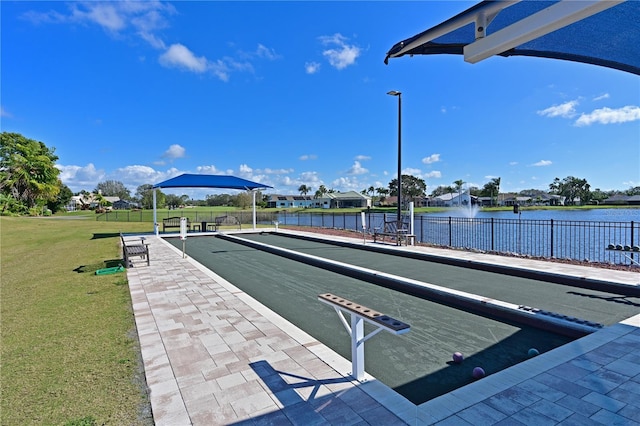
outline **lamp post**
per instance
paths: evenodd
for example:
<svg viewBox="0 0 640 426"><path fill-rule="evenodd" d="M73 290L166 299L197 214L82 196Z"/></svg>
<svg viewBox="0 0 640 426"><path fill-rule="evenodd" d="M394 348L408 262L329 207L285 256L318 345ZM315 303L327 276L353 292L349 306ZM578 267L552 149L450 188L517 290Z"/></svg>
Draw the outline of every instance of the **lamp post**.
<svg viewBox="0 0 640 426"><path fill-rule="evenodd" d="M402 93L398 91L390 91L386 94L393 96L398 96L398 150L397 173L397 190L398 194L397 209L397 221L399 227L402 219L401 214L402 188L401 167L401 95Z"/></svg>

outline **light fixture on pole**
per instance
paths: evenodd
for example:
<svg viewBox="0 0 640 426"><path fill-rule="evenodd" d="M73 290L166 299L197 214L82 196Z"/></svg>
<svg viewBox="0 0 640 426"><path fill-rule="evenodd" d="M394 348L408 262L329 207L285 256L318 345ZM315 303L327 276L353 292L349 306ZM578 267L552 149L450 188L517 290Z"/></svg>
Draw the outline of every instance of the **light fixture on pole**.
<svg viewBox="0 0 640 426"><path fill-rule="evenodd" d="M402 189L401 166L401 97L402 93L398 91L390 91L386 94L393 96L398 96L398 143L397 182L397 191L398 195L397 204L397 219L398 227L400 227L401 222L402 218L401 215Z"/></svg>

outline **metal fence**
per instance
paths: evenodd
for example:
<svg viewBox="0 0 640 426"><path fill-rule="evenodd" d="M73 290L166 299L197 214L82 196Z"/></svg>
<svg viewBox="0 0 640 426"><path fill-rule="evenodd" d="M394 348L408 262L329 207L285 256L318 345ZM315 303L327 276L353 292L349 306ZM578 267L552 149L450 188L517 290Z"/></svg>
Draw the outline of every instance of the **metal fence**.
<svg viewBox="0 0 640 426"><path fill-rule="evenodd" d="M249 211L239 211L235 210L227 211L214 210L210 211L202 211L187 209L174 209L172 210L162 210L157 212L157 220L161 224L163 219L174 217L187 217L190 221L195 223L204 221L208 222L212 222L218 217L228 215L236 217L242 224L253 224L253 213ZM121 222L146 222L153 223L153 210L113 210L96 216L96 220L100 221ZM258 211L256 214L256 219L258 223L272 223L276 218L276 212L264 212Z"/></svg>
<svg viewBox="0 0 640 426"><path fill-rule="evenodd" d="M506 254L514 254L545 258L554 258L618 264L630 264L634 261L640 261L640 253L627 253L616 250L607 250L609 244L633 247L640 244L640 222L620 222L508 219L484 218L439 217L432 215L417 215L414 220L414 232L417 242L433 245ZM361 214L335 213L306 213L284 214L280 213L277 219L280 224L285 225L306 226L343 229L362 232L363 227ZM365 218L366 232L371 232L385 221L384 213L366 213Z"/></svg>
<svg viewBox="0 0 640 426"><path fill-rule="evenodd" d="M415 215L414 232L417 242L433 245L504 254L513 254L544 258L554 258L628 265L640 261L640 252L625 252L618 250L607 250L609 244L633 247L640 245L640 222L618 222L516 219L442 217L430 215ZM257 211L257 223L261 225L285 225L340 229L363 232L362 213L323 212L319 213L294 212L296 213ZM216 216L232 215L238 218L242 224L251 224L253 220L252 212L220 211L205 212L186 209L168 211L158 215L159 223L163 218L176 216L187 217L192 221L213 221ZM98 220L114 221L153 222L152 211L114 211L99 216ZM367 212L364 217L366 232L371 233L391 215Z"/></svg>

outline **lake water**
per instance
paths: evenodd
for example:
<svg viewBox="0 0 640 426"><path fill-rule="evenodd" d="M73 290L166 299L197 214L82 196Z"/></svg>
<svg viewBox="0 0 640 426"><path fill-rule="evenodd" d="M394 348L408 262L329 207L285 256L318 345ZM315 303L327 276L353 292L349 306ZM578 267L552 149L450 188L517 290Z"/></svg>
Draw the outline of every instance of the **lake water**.
<svg viewBox="0 0 640 426"><path fill-rule="evenodd" d="M520 209L521 215L515 214L511 211L487 211L479 210L474 216L478 218L522 219L539 220L550 220L583 221L622 222L640 221L640 208L600 209L573 209L541 210L529 209L525 207ZM427 216L460 217L465 217L469 212L465 209L451 209L450 211L437 213L426 213Z"/></svg>
<svg viewBox="0 0 640 426"><path fill-rule="evenodd" d="M477 211L473 216L465 209L452 209L445 212L416 214L414 220L414 233L416 241L437 245L494 252L519 254L540 257L551 257L602 262L629 264L632 260L620 252L607 250L609 243L633 246L640 244L640 209L629 208L613 209L582 209L538 210L523 208L520 214L514 214L512 210L504 211ZM324 213L310 213L278 214L279 224L343 229L362 231L362 217L360 213L340 213L335 211ZM395 213L366 213L365 218L367 229L371 232L382 227L386 220L395 220ZM633 254L634 260L640 255Z"/></svg>

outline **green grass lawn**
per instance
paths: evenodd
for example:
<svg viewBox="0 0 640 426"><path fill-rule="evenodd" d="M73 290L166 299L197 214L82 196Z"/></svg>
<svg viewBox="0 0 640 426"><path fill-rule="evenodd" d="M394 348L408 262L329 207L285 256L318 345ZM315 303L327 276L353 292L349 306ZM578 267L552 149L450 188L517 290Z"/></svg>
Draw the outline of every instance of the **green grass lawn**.
<svg viewBox="0 0 640 426"><path fill-rule="evenodd" d="M125 274L95 275L97 269L117 265L121 256L118 232L149 231L149 224L97 222L92 214L83 219L54 218L0 218L1 351L0 378L1 394L0 425L153 425L146 394L129 291Z"/></svg>

